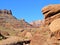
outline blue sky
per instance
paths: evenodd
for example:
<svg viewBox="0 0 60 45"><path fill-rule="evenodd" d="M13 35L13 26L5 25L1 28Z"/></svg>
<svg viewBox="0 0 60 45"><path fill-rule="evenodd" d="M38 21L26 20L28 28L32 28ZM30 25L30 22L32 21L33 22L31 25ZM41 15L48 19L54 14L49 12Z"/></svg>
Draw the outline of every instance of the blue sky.
<svg viewBox="0 0 60 45"><path fill-rule="evenodd" d="M43 20L44 18L43 13L42 15L41 9L45 6L51 4L60 4L60 0L0 0L0 9L5 9L12 10L13 16L14 16L19 19L23 18L28 22L34 21L37 20Z"/></svg>

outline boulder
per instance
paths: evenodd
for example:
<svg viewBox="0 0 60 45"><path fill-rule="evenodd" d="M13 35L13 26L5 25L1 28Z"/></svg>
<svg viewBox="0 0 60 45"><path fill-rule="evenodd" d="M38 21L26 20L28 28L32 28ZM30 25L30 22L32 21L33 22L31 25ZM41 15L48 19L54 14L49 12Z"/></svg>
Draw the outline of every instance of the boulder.
<svg viewBox="0 0 60 45"><path fill-rule="evenodd" d="M57 19L51 22L51 25L50 23L49 27L52 32L58 31L56 30L60 30L60 18Z"/></svg>
<svg viewBox="0 0 60 45"><path fill-rule="evenodd" d="M30 39L31 41L32 35L30 32L27 32L25 36L26 39Z"/></svg>

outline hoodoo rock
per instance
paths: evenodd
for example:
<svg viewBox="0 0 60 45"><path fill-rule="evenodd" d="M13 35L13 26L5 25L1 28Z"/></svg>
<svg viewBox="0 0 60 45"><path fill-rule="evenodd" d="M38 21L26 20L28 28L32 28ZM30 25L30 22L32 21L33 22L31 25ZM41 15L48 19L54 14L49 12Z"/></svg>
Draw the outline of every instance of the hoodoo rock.
<svg viewBox="0 0 60 45"><path fill-rule="evenodd" d="M49 25L52 21L58 18L60 18L60 4L55 4L53 5L49 5L43 8L42 11L45 17L45 25Z"/></svg>

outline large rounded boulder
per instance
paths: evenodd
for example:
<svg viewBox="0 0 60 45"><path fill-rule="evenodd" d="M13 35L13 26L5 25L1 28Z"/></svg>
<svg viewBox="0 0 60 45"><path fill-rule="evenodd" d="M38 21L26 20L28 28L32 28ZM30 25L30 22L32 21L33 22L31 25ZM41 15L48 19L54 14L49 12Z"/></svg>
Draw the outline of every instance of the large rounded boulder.
<svg viewBox="0 0 60 45"><path fill-rule="evenodd" d="M49 27L52 32L58 31L56 30L60 30L60 18L57 19L51 22L51 25L50 23Z"/></svg>

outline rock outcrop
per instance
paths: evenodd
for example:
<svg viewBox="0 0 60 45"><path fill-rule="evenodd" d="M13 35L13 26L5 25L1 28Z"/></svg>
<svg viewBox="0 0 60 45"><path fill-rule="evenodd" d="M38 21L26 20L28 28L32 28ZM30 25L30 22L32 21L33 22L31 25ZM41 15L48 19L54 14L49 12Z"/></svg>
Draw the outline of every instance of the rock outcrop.
<svg viewBox="0 0 60 45"><path fill-rule="evenodd" d="M36 32L32 39L30 45L60 45L60 4L53 4L55 5L50 5L43 8L42 11L45 17L44 19L45 21L45 25L42 29L42 26L39 32L37 29L37 34ZM47 25L47 29L46 27ZM46 34L46 32L47 32L47 33ZM49 32L50 32L50 33L49 34Z"/></svg>
<svg viewBox="0 0 60 45"><path fill-rule="evenodd" d="M12 15L12 11L10 10L9 10L3 9L5 10L0 10L0 14L7 14Z"/></svg>
<svg viewBox="0 0 60 45"><path fill-rule="evenodd" d="M43 8L42 11L45 17L45 25L49 25L52 21L58 18L60 18L60 4L53 4L55 5L50 5Z"/></svg>

